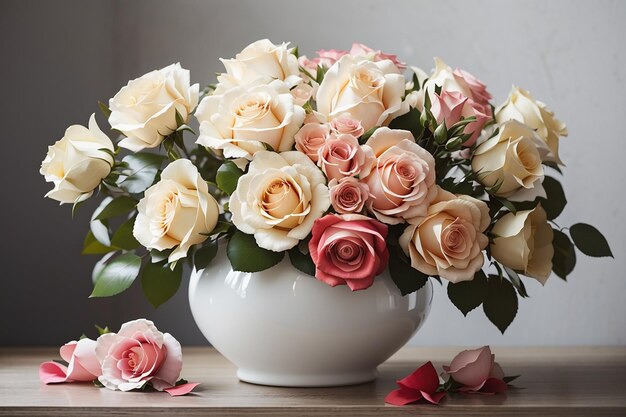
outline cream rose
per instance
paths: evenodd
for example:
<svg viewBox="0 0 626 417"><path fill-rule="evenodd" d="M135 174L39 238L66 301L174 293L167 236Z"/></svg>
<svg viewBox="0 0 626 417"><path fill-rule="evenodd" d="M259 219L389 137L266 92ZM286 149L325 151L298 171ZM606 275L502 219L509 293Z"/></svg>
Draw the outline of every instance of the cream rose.
<svg viewBox="0 0 626 417"><path fill-rule="evenodd" d="M41 165L40 173L44 176L46 181L54 183L54 188L44 196L64 203L73 203L83 201L92 195L93 191L110 172L114 161L112 155L100 149L106 149L113 152L114 148L110 139L100 130L95 119L95 114L90 117L88 128L80 125L70 126L66 131L64 137L48 148L48 152Z"/></svg>
<svg viewBox="0 0 626 417"><path fill-rule="evenodd" d="M559 142L559 137L568 135L566 125L554 117L554 113L548 109L544 103L534 100L529 92L518 87L513 86L508 98L503 104L496 109L496 119L498 123L502 123L508 120L517 120L527 125L531 128L535 130L538 135L547 145L550 151L548 155L543 155L544 160L550 160L562 164L558 154Z"/></svg>
<svg viewBox="0 0 626 417"><path fill-rule="evenodd" d="M233 87L258 83L267 84L274 80L283 80L289 89L300 82L298 59L292 52L293 48L288 48L288 43L276 45L264 38L249 45L236 55L234 59L221 59L227 72L218 76L218 83L215 93L222 94Z"/></svg>
<svg viewBox="0 0 626 417"><path fill-rule="evenodd" d="M149 249L164 250L173 249L167 261L173 262L186 256L190 247L207 239L207 234L213 230L217 222L219 211L218 203L209 192L207 184L191 161L184 159L179 159L168 165L162 172L160 181L146 190L145 195L137 205L138 212L133 231L134 237L144 246Z"/></svg>
<svg viewBox="0 0 626 417"><path fill-rule="evenodd" d="M547 216L544 209L539 205L532 210L520 211L515 214L509 213L500 218L493 227L492 232L496 236L491 245L491 254L497 261L514 270L536 279L543 285L550 276L552 268L552 259L554 252L552 243L553 237L553 230L547 222Z"/></svg>
<svg viewBox="0 0 626 417"><path fill-rule="evenodd" d="M189 71L182 68L178 62L162 69L150 72L137 79L131 81L124 87L110 100L109 105L111 112L109 119L111 127L123 133L126 137L119 142L119 146L135 152L140 151L145 148L153 148L158 147L166 136L174 132L177 127L176 116L177 110L185 122L196 107L199 99L199 84L190 85L190 76Z"/></svg>
<svg viewBox="0 0 626 417"><path fill-rule="evenodd" d="M466 195L455 195L439 188L436 198L428 209L427 215L419 224L411 225L406 229L399 239L399 243L404 251L410 258L412 267L427 275L437 275L454 283L473 279L474 275L482 266L484 262L483 251L489 243L488 239L484 232L490 223L489 210L486 203Z"/></svg>
<svg viewBox="0 0 626 417"><path fill-rule="evenodd" d="M348 115L354 119L360 120L365 131L375 126L388 124L393 114L402 110L402 98L405 92L405 80L395 65L389 60L374 62L346 55L334 64L327 72L316 94L317 111L329 121L339 117Z"/></svg>
<svg viewBox="0 0 626 417"><path fill-rule="evenodd" d="M296 151L278 153L264 151L256 153L250 164L248 172L239 178L236 190L230 197L229 208L232 214L232 221L238 229L245 233L253 234L259 247L278 252L290 249L296 245L310 233L315 220L323 215L330 205L329 193L324 175L306 155Z"/></svg>
<svg viewBox="0 0 626 417"><path fill-rule="evenodd" d="M406 220L410 222L419 221L419 217L424 216L430 203L436 194L436 185L435 160L430 153L415 143L411 132L402 130L394 130L384 127L376 130L365 144L373 150L376 160L370 174L363 178L363 182L369 186L370 197L366 204L368 210L376 216L378 220L388 224L397 224Z"/></svg>
<svg viewBox="0 0 626 417"><path fill-rule="evenodd" d="M294 136L304 122L305 112L302 107L294 105L293 97L281 84L275 83L271 85L261 85L250 87L234 87L223 95L211 95L202 100L195 114L200 123L200 134L196 143L214 149L221 150L226 158L245 158L250 160L256 152L265 150L263 143L270 145L277 152L291 150L295 140Z"/></svg>
<svg viewBox="0 0 626 417"><path fill-rule="evenodd" d="M476 149L472 158L472 168L481 182L488 187L494 187L496 195L519 201L524 200L532 200L538 196L545 196L542 184L544 173L538 144L541 145L541 140L531 128L515 120L510 120L500 126L497 135L485 141Z"/></svg>

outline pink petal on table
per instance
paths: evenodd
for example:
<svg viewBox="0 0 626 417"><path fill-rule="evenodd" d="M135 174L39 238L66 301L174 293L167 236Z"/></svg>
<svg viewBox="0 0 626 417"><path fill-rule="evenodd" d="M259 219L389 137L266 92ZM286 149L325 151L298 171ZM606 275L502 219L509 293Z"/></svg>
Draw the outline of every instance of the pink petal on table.
<svg viewBox="0 0 626 417"><path fill-rule="evenodd" d="M192 391L195 387L199 385L199 383L186 383L180 385L165 389L164 391L168 392L171 396L180 396L185 395Z"/></svg>
<svg viewBox="0 0 626 417"><path fill-rule="evenodd" d="M423 396L423 398L432 403L436 405L439 404L440 400L446 395L446 392L442 391L441 392L437 392L431 395L425 392L421 392Z"/></svg>
<svg viewBox="0 0 626 417"><path fill-rule="evenodd" d="M417 401L423 398L422 394L419 390L415 390L403 388L401 388L390 392L385 398L384 402L394 405L401 406L409 404Z"/></svg>
<svg viewBox="0 0 626 417"><path fill-rule="evenodd" d="M44 384L59 383L65 382L67 379L67 367L56 362L52 361L48 361L41 364L39 368L39 378Z"/></svg>

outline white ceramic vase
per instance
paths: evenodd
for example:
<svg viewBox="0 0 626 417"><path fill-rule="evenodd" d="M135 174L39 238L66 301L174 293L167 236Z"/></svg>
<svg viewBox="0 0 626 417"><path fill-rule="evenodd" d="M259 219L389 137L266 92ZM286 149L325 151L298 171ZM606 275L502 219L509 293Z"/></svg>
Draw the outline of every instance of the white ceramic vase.
<svg viewBox="0 0 626 417"><path fill-rule="evenodd" d="M286 255L281 263L263 272L247 273L233 271L225 252L225 248L221 247L216 258L205 270L192 273L189 289L189 301L195 321L206 338L217 350L238 367L237 376L242 381L265 385L300 387L349 385L371 381L376 378L376 368L405 344L418 330L428 315L432 298L432 285L430 281L417 292L403 296L392 281L388 270L376 278L374 283L369 289L353 292L346 286L331 287L294 268Z"/></svg>

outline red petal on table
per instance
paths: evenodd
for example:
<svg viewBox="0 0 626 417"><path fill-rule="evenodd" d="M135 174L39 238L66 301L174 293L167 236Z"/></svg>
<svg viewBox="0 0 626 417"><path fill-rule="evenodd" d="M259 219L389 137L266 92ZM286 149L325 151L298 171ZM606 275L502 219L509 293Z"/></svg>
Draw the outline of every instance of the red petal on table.
<svg viewBox="0 0 626 417"><path fill-rule="evenodd" d="M192 391L195 387L199 385L199 383L186 383L184 384L179 385L169 388L165 389L164 391L168 392L171 396L180 396L185 395Z"/></svg>
<svg viewBox="0 0 626 417"><path fill-rule="evenodd" d="M423 391L429 393L435 393L439 385L439 378L433 364L429 361L408 376L396 382L401 386L408 389Z"/></svg>
<svg viewBox="0 0 626 417"><path fill-rule="evenodd" d="M440 400L446 395L446 392L442 391L443 392L438 392L431 395L425 392L422 392L423 397L428 401L436 405L439 404Z"/></svg>
<svg viewBox="0 0 626 417"><path fill-rule="evenodd" d="M52 361L48 361L41 364L39 368L39 377L42 382L46 384L66 382L67 378L67 367L56 362Z"/></svg>
<svg viewBox="0 0 626 417"><path fill-rule="evenodd" d="M401 388L393 391L389 393L386 397L384 401L390 404L400 406L406 405L417 401L423 398L422 393L418 390L416 390Z"/></svg>
<svg viewBox="0 0 626 417"><path fill-rule="evenodd" d="M488 378L484 384L478 392L492 394L505 392L507 389L507 384L500 379L494 378Z"/></svg>

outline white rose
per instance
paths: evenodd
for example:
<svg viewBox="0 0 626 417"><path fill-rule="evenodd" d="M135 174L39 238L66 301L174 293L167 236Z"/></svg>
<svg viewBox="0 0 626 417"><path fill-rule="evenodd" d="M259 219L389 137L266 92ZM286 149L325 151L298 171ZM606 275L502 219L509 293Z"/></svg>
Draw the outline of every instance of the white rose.
<svg viewBox="0 0 626 417"><path fill-rule="evenodd" d="M558 154L559 141L559 137L568 135L566 125L554 117L554 113L548 109L544 103L534 100L530 93L518 87L513 86L508 98L503 104L496 109L496 119L498 123L502 123L508 120L517 120L527 125L536 131L540 138L546 143L549 150L549 154L543 156L544 160L550 160L562 164Z"/></svg>
<svg viewBox="0 0 626 417"><path fill-rule="evenodd" d="M281 80L290 88L296 85L301 81L298 60L286 43L275 45L267 39L263 39L249 45L236 55L234 59L221 59L227 72L218 76L218 84L215 93L221 95L233 87L257 83L269 84L272 80Z"/></svg>
<svg viewBox="0 0 626 417"><path fill-rule="evenodd" d="M92 195L93 191L110 172L114 161L112 155L100 149L106 149L113 152L114 148L110 138L99 129L93 113L89 121L89 128L79 125L70 126L66 131L64 137L48 148L48 152L41 166L40 173L44 175L46 182L54 182L54 188L45 195L62 203L73 203L83 201Z"/></svg>
<svg viewBox="0 0 626 417"><path fill-rule="evenodd" d="M552 266L552 259L554 252L552 243L553 237L553 230L547 222L547 216L544 209L539 205L532 210L520 211L515 214L509 213L500 218L493 227L492 232L496 236L491 245L491 255L502 264L537 280L543 285L551 274Z"/></svg>
<svg viewBox="0 0 626 417"><path fill-rule="evenodd" d="M330 205L329 192L324 175L306 155L297 151L278 153L263 151L255 154L250 164L248 173L240 177L235 192L230 196L229 209L232 214L232 221L238 229L245 233L254 234L257 244L262 248L279 252L292 248L309 234L315 220L323 215Z"/></svg>
<svg viewBox="0 0 626 417"><path fill-rule="evenodd" d="M482 143L475 151L472 160L472 169L477 175L480 182L489 187L494 187L495 195L505 197L515 201L532 200L538 196L546 197L541 182L543 181L544 173L539 149L542 145L542 141L530 127L514 120L510 120L499 127L498 134Z"/></svg>
<svg viewBox="0 0 626 417"><path fill-rule="evenodd" d="M366 131L375 126L388 124L394 114L402 111L403 99L405 91L405 80L391 60L386 60L375 62L359 59L349 55L345 55L328 70L318 89L316 96L317 109L318 113L329 121L342 116L347 116L361 121L363 127Z"/></svg>
<svg viewBox="0 0 626 417"><path fill-rule="evenodd" d="M218 203L209 192L207 184L191 161L184 159L179 159L168 165L162 172L160 181L146 190L145 195L137 205L138 213L133 230L133 234L140 243L147 248L161 251L174 248L167 261L172 262L186 256L190 247L207 239L207 234L213 230L217 222L219 211Z"/></svg>
<svg viewBox="0 0 626 417"><path fill-rule="evenodd" d="M124 87L110 100L109 105L111 112L109 119L111 127L123 133L127 137L119 142L119 146L136 152L146 148L153 148L158 147L166 136L174 132L177 127L176 118L176 110L180 114L185 122L198 103L199 97L199 84L190 85L190 78L189 71L184 69L177 63L159 70L153 71L131 81Z"/></svg>
<svg viewBox="0 0 626 417"><path fill-rule="evenodd" d="M223 150L223 155L228 158L242 158L252 159L252 155L265 149L263 142L269 144L277 152L291 150L295 141L294 136L302 125L306 114L302 107L294 105L293 97L280 81L269 85L260 85L249 87L234 87L225 94L207 96L201 102L195 114L200 123L200 134L196 143L214 149Z"/></svg>
<svg viewBox="0 0 626 417"><path fill-rule="evenodd" d="M435 199L428 208L427 214L419 224L414 224L407 227L399 239L400 246L410 258L412 267L427 275L437 275L454 283L473 279L474 275L482 266L484 262L483 251L490 241L484 232L490 223L489 209L486 203L466 195L455 195L439 188Z"/></svg>

